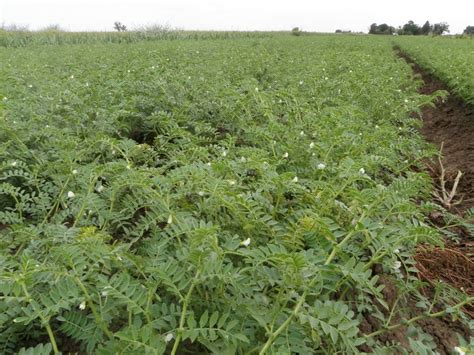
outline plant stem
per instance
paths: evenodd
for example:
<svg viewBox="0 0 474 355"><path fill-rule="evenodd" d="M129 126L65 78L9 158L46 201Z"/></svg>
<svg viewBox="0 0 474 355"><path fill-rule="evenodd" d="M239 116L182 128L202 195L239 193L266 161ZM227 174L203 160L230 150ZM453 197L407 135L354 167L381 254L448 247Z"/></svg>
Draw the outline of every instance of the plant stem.
<svg viewBox="0 0 474 355"><path fill-rule="evenodd" d="M365 338L370 338L376 336L385 332L397 329L403 326L407 326L419 320L427 318L434 318L443 316L448 313L448 309L434 313L420 315L412 318L406 321L387 327L381 329L375 332L365 335ZM456 310L460 308L469 303L474 302L474 297L470 297L465 300L461 302L450 308Z"/></svg>
<svg viewBox="0 0 474 355"><path fill-rule="evenodd" d="M92 301L92 299L86 288L79 278L75 276L75 280L85 295L87 299L88 304L92 312L97 323L104 333L111 339L113 338L113 334L111 332L103 322L101 318L98 314Z"/></svg>
<svg viewBox="0 0 474 355"><path fill-rule="evenodd" d="M265 354L272 344L276 337L284 331L289 325L293 319L298 313L301 307L305 301L309 289L313 286L317 279L316 276L309 284L305 291L303 293L290 316L285 320L275 332L271 333L262 349L259 353L259 355ZM330 254L325 261L324 265L330 264L342 246L358 231L354 230L349 233L346 237L333 248ZM362 214L359 221L365 217L365 214Z"/></svg>
<svg viewBox="0 0 474 355"><path fill-rule="evenodd" d="M49 323L49 320L45 318L41 311L42 310L37 310L33 303L31 303L31 297L27 289L25 284L22 282L21 286L22 286L23 293L24 292L28 302L32 305L35 310L38 311L38 314L40 318L45 325L43 326L45 327L55 354L58 354L59 352L55 338L54 334L51 327Z"/></svg>
<svg viewBox="0 0 474 355"><path fill-rule="evenodd" d="M266 342L264 346L259 353L259 355L261 355L265 354L268 349L269 349L273 342L278 336L278 335L282 333L291 322L295 316L296 316L305 300L309 287L308 287L299 300L290 316L286 319L284 323L282 323L278 329L270 335Z"/></svg>
<svg viewBox="0 0 474 355"><path fill-rule="evenodd" d="M184 329L184 326L187 308L189 303L189 300L192 294L193 290L197 283L197 278L199 277L200 271L198 270L190 287L183 301L183 308L181 313L179 326L177 334L171 353L171 355L175 355L182 337L182 333Z"/></svg>

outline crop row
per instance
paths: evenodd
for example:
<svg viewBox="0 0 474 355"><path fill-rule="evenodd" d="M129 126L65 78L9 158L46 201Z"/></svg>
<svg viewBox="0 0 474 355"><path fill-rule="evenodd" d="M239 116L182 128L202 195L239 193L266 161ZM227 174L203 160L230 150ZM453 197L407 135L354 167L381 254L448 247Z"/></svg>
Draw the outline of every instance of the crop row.
<svg viewBox="0 0 474 355"><path fill-rule="evenodd" d="M133 31L123 32L68 32L57 30L48 30L35 32L24 30L4 30L0 29L0 47L12 48L41 45L102 44L123 44L144 41L173 40L190 40L213 39L254 38L270 37L269 33L255 31L251 32L227 31L189 31L170 29L158 26Z"/></svg>
<svg viewBox="0 0 474 355"><path fill-rule="evenodd" d="M472 104L474 104L474 43L472 38L466 38L460 39L456 38L409 37L405 38L399 38L395 41L401 48L403 52L409 55L414 61L444 82L461 97Z"/></svg>

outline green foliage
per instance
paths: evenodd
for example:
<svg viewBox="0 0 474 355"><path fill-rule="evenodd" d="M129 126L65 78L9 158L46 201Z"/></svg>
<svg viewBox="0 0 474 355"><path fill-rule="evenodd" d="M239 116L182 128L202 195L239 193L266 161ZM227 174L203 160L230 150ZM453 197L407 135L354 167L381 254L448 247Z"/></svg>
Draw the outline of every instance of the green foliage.
<svg viewBox="0 0 474 355"><path fill-rule="evenodd" d="M354 353L367 341L361 324L370 312L384 324L405 315L403 304L419 297L411 254L417 242L438 242L438 233L422 221L429 206L419 202L430 196L430 177L421 172L422 161L434 152L418 135L419 121L411 115L432 98L418 94L408 66L393 55L390 42L374 38L350 36L304 36L296 41L286 35L269 38L152 42L81 46L9 48L1 51L0 174L0 353L71 351L95 354L136 353L140 354L189 353L239 354L262 351L273 353ZM375 265L392 276L401 292L399 301L388 315ZM412 342L417 349L431 349L430 341L420 336ZM369 346L383 354L388 345L372 337Z"/></svg>
<svg viewBox="0 0 474 355"><path fill-rule="evenodd" d="M394 32L395 34L395 28L384 23L379 25L378 25L375 23L374 23L370 26L369 30L369 34L386 35L392 35Z"/></svg>
<svg viewBox="0 0 474 355"><path fill-rule="evenodd" d="M295 27L291 30L291 34L295 36L299 36L303 33L302 32L299 27Z"/></svg>
<svg viewBox="0 0 474 355"><path fill-rule="evenodd" d="M0 27L0 47L14 48L23 47L34 45L51 45L88 44L92 45L97 44L112 44L110 43L122 44L146 41L177 40L225 39L246 38L263 38L272 36L269 32L218 31L187 31L167 28L166 26L153 25L141 27L131 30L124 30L120 26L120 31L114 32L71 32L63 31L57 26L51 26L37 32L29 31L28 29L15 26L6 27Z"/></svg>
<svg viewBox="0 0 474 355"><path fill-rule="evenodd" d="M470 36L474 35L474 26L468 26L464 29L463 34L470 35L472 35Z"/></svg>
<svg viewBox="0 0 474 355"><path fill-rule="evenodd" d="M474 104L474 68L472 64L474 61L474 53L471 41L469 39L443 38L435 37L437 38L397 38L396 44L416 62L425 69L443 81L455 92L469 103Z"/></svg>

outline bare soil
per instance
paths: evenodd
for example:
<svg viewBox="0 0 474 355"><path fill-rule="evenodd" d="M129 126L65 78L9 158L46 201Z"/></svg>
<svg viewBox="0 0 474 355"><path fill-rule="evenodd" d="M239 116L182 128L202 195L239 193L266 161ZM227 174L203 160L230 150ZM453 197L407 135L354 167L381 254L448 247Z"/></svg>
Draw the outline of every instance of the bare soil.
<svg viewBox="0 0 474 355"><path fill-rule="evenodd" d="M412 66L414 78L420 78L424 83L418 92L429 95L439 90L443 90L449 93L446 99L437 101L434 107L427 106L422 109L423 126L420 131L428 141L442 148L442 162L445 172L446 188L451 189L458 171L463 173L458 186L455 200L461 202L451 207L450 212L463 217L469 209L474 207L474 108L452 93L444 83L420 67L407 56L396 49L399 56ZM428 285L423 291L428 297L433 294L434 284L441 280L471 296L474 295L474 238L466 228L457 227L452 230L458 237L459 242L447 241L445 248L436 248L420 245L415 256L420 279L426 281ZM437 345L437 351L441 354L451 354L458 343L457 333L468 339L472 335L466 325L459 321L454 321L448 316L425 319L418 322L425 332L432 336ZM378 339L384 342L397 342L409 349L405 326L392 331L385 333ZM384 296L389 306L397 295L397 291L393 281L386 277L380 277L380 284L384 284ZM440 186L441 167L437 162L428 162L428 168L438 190ZM379 322L368 314L361 327L368 331L378 330ZM429 217L430 221L439 226L444 226L444 219L441 212L434 212ZM470 304L462 308L467 315L474 319L474 305ZM414 317L420 311L413 305L410 312Z"/></svg>
<svg viewBox="0 0 474 355"><path fill-rule="evenodd" d="M434 107L427 106L423 108L422 113L423 124L421 132L427 140L439 147L443 146L442 153L443 157L442 162L446 171L447 179L453 181L458 171L463 172L457 191L457 196L463 201L454 207L455 212L462 214L467 210L474 207L474 107L450 92L448 87L443 82L424 70L405 55L400 53L401 57L405 59L412 67L415 75L421 78L424 84L418 92L429 95L439 90L449 91L449 96L444 100L439 99ZM439 181L439 165L432 172L435 182Z"/></svg>

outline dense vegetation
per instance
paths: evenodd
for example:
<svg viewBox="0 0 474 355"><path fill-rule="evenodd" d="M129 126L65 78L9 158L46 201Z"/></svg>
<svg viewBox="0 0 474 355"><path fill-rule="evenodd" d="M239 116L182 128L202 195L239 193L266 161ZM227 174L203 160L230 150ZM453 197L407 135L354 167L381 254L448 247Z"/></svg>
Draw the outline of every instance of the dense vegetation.
<svg viewBox="0 0 474 355"><path fill-rule="evenodd" d="M392 53L391 43L382 39L356 36L287 36L249 39L147 42L122 44L11 48L0 51L0 266L0 353L26 352L81 351L97 354L136 353L146 354L182 352L228 354L259 353L353 353L365 348L381 353L404 350L397 342L382 342L377 334L411 316L409 304L428 314L434 308L420 292L412 255L416 243L438 241L438 232L423 222L431 187L428 175L422 172L422 159L434 153L418 134L419 121L410 114L432 99L418 94L408 65ZM432 338L413 322L408 322L410 353L429 353L434 347ZM397 302L388 305L382 292L387 282L398 290ZM363 324L368 314L380 321L380 328L364 331Z"/></svg>
<svg viewBox="0 0 474 355"><path fill-rule="evenodd" d="M401 49L420 65L424 68L446 83L452 90L467 101L474 104L474 42L468 38L463 39L453 38L397 38L396 43Z"/></svg>
<svg viewBox="0 0 474 355"><path fill-rule="evenodd" d="M449 25L444 22L432 24L428 21L427 21L421 26L417 24L410 20L405 24L396 28L385 23L379 25L375 23L372 24L369 29L369 34L386 35L390 35L394 34L401 35L417 36L424 35L435 35L439 36L445 33L449 32Z"/></svg>
<svg viewBox="0 0 474 355"><path fill-rule="evenodd" d="M141 28L137 30L124 32L66 32L53 27L37 32L28 31L27 29L19 29L13 30L0 28L0 47L21 47L37 45L59 45L82 44L111 44L109 43L121 44L132 43L142 41L205 39L222 39L245 38L260 38L269 37L271 33L265 32L250 32L228 31L214 32L216 31L186 31L169 29L165 27L155 26Z"/></svg>

